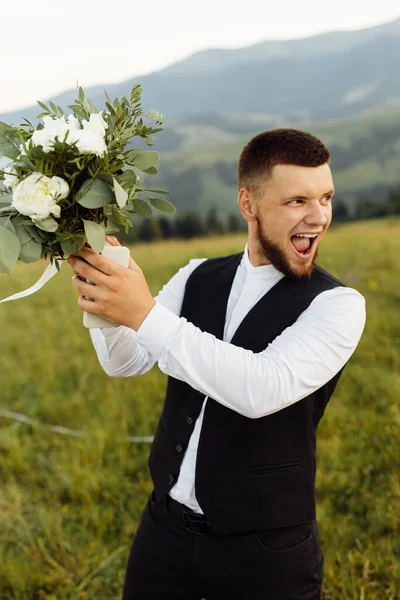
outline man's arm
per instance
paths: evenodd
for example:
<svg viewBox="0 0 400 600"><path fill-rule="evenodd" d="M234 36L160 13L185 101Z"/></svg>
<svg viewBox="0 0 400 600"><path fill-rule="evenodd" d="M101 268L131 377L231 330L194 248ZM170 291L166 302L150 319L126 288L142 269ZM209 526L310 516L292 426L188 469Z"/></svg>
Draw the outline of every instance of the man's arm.
<svg viewBox="0 0 400 600"><path fill-rule="evenodd" d="M286 329L262 353L255 353L217 339L212 335L201 330L153 300L142 271L132 259L127 269L88 249L82 248L81 255L86 261L73 257L68 259L77 274L94 282L94 287L77 277L72 282L81 295L77 304L84 310L94 312L137 331L137 343L159 358L159 367L165 373L183 381L226 406L250 418L258 418L285 408L323 386L341 369L356 348L365 324L365 300L359 293L350 288L338 288L320 294L292 326ZM84 296L94 297L95 302L87 301Z"/></svg>
<svg viewBox="0 0 400 600"><path fill-rule="evenodd" d="M160 349L159 367L165 373L183 381L227 407L250 418L259 418L278 411L300 400L320 388L337 374L353 353L360 339L365 323L365 300L359 293L350 288L340 287L320 294L300 316L294 324L286 329L262 352L256 353L217 339L213 335L205 333L184 319L177 317L160 305L154 307L138 329L138 341L145 346L148 344L153 347L158 344Z"/></svg>
<svg viewBox="0 0 400 600"><path fill-rule="evenodd" d="M154 365L160 357L161 350L158 346L148 347L141 345L137 342L137 333L129 327L119 326L119 327L100 329L96 328L90 329L90 335L100 363L105 372L111 377L123 377L136 376L147 373ZM206 259L193 259L173 276L154 299L174 315L180 315L186 282L193 270Z"/></svg>

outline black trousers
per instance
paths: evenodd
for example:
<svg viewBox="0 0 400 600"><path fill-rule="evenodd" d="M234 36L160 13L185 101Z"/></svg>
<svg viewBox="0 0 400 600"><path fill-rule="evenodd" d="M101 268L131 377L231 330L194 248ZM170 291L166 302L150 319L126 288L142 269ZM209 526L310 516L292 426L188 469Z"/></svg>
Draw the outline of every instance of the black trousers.
<svg viewBox="0 0 400 600"><path fill-rule="evenodd" d="M316 522L314 521L294 526L253 532L215 536L204 517L200 517L167 496L157 504L151 495L144 511L129 557L122 600L231 600L320 600L323 575L323 556L321 552Z"/></svg>

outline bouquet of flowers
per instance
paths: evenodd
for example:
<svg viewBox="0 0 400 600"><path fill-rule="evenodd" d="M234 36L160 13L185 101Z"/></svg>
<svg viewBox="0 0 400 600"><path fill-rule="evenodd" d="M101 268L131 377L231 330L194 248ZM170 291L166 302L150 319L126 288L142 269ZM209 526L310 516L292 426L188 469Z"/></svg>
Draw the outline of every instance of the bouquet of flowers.
<svg viewBox="0 0 400 600"><path fill-rule="evenodd" d="M105 234L117 231L123 225L127 231L132 225L131 217L135 213L145 218L152 215L152 207L168 213L175 212L175 207L161 196L170 192L146 189L141 174L153 175L158 172L156 165L160 157L156 151L145 151L132 147L131 138L140 137L150 146L155 134L162 130L162 115L153 110L144 114L141 104L142 87L134 84L129 98L115 99L112 103L106 92L105 110L100 112L81 87L69 115L51 101L48 106L38 101L43 111L38 117L43 121L35 129L28 120L16 128L0 121L0 179L3 189L0 193L0 273L9 272L19 260L26 263L49 257L52 264L59 268L58 261L78 251L86 242L98 253L105 247ZM155 122L155 127L144 125L143 117Z"/></svg>

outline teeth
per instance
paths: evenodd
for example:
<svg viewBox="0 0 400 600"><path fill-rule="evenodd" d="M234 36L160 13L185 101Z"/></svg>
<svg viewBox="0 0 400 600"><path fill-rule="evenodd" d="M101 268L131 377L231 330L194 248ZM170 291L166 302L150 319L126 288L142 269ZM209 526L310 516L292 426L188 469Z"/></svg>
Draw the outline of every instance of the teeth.
<svg viewBox="0 0 400 600"><path fill-rule="evenodd" d="M318 234L296 234L296 238L297 237L314 238L318 236Z"/></svg>

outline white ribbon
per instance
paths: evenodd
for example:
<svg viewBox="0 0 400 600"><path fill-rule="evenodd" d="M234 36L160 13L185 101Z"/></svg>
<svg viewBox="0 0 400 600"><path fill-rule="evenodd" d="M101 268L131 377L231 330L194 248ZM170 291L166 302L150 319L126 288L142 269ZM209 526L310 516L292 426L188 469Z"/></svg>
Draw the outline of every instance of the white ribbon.
<svg viewBox="0 0 400 600"><path fill-rule="evenodd" d="M34 285L27 289L21 292L12 295L2 300L0 300L0 304L8 301L15 300L28 296L34 293L43 287L58 271L54 264L49 264L40 278Z"/></svg>

